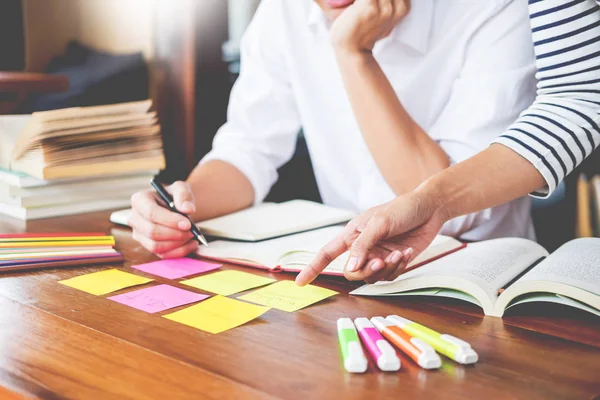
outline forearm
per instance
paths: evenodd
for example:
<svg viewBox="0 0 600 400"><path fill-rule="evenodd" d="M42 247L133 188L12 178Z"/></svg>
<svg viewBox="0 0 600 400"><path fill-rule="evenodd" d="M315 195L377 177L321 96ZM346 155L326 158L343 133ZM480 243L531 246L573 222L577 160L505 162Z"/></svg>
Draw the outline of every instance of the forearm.
<svg viewBox="0 0 600 400"><path fill-rule="evenodd" d="M424 132L405 110L388 80L375 59L370 53L359 54L339 51L336 54L347 93L355 116L367 145L384 178L397 195L413 190L432 175L448 167L449 163L448 157L441 147Z"/></svg>
<svg viewBox="0 0 600 400"><path fill-rule="evenodd" d="M188 178L187 181L191 187L195 200L196 211L193 216L194 221L199 221L208 219L223 215L243 209L252 205L254 201L254 190L252 185L245 175L236 168L230 164L219 160L214 160L198 166L194 169Z"/></svg>
<svg viewBox="0 0 600 400"><path fill-rule="evenodd" d="M512 150L500 144L494 144L476 155L433 176L416 190L428 198L434 198L441 215L446 220L492 207L509 202L544 187L545 181L543 177L531 163Z"/></svg>

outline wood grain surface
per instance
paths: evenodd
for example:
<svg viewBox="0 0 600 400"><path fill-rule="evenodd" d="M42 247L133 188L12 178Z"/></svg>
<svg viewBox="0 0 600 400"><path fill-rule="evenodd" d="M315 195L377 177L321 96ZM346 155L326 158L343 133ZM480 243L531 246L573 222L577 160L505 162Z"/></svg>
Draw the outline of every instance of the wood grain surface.
<svg viewBox="0 0 600 400"><path fill-rule="evenodd" d="M59 280L113 267L153 278L158 282L184 287L177 282L145 274L129 266L156 259L132 239L129 230L110 224L108 211L77 216L36 221L26 223L2 217L0 233L34 232L101 231L114 235L126 262L114 265L1 274L0 280L0 385L13 392L44 399L328 399L396 398L503 399L600 399L600 319L575 310L553 305L521 307L503 319L483 316L479 308L456 301L420 298L365 298L346 295L358 284L346 282L343 278L321 277L314 283L341 292L337 296L294 313L271 310L258 319L233 330L213 335L161 318L166 313L148 314L108 300L103 296L95 296L58 284ZM470 342L481 356L477 365L465 367L446 359L440 371L424 371L407 358L402 356L402 370L395 373L382 373L372 366L364 375L347 374L342 368L337 341L336 320L341 317L369 316L397 314ZM224 266L278 279L294 279L291 274L272 274L254 269Z"/></svg>

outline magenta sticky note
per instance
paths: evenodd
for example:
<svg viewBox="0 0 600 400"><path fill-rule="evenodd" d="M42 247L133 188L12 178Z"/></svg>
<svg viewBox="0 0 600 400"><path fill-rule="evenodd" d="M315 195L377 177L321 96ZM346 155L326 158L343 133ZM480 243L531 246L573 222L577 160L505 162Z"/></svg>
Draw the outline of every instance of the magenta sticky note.
<svg viewBox="0 0 600 400"><path fill-rule="evenodd" d="M132 266L132 268L169 279L176 279L188 276L206 272L218 269L222 265L197 260L190 258L177 258L175 259L166 259L140 265Z"/></svg>
<svg viewBox="0 0 600 400"><path fill-rule="evenodd" d="M109 299L128 306L150 313L154 313L180 306L203 300L211 296L196 293L164 284L162 285L142 289L110 297Z"/></svg>

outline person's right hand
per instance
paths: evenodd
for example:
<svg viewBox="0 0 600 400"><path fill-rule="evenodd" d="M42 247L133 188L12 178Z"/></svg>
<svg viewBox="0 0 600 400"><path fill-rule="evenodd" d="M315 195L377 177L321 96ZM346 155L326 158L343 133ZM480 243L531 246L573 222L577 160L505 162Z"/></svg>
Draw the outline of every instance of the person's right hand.
<svg viewBox="0 0 600 400"><path fill-rule="evenodd" d="M400 196L388 203L372 208L350 221L342 232L319 251L315 259L296 277L296 283L300 286L304 286L316 278L332 261L348 250L349 256L344 273L347 280L363 280L367 283L374 283L381 280L390 281L395 279L404 272L409 262L426 249L438 233L447 219L437 203L435 196L421 193L419 189Z"/></svg>
<svg viewBox="0 0 600 400"><path fill-rule="evenodd" d="M198 243L190 232L191 224L186 218L169 210L153 189L136 193L132 197L132 214L128 222L133 230L133 238L150 251L162 258L175 258L184 256L196 250ZM196 211L193 193L187 182L178 181L165 188L173 197L176 209L191 216Z"/></svg>

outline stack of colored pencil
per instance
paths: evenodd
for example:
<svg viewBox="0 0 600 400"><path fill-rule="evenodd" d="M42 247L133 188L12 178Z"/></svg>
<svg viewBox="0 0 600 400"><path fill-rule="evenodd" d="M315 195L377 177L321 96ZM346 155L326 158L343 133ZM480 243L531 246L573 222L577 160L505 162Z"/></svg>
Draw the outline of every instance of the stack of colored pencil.
<svg viewBox="0 0 600 400"><path fill-rule="evenodd" d="M0 272L61 267L72 267L96 264L122 262L124 257L114 249L114 237L105 235L101 233L53 233L49 234L0 234Z"/></svg>

